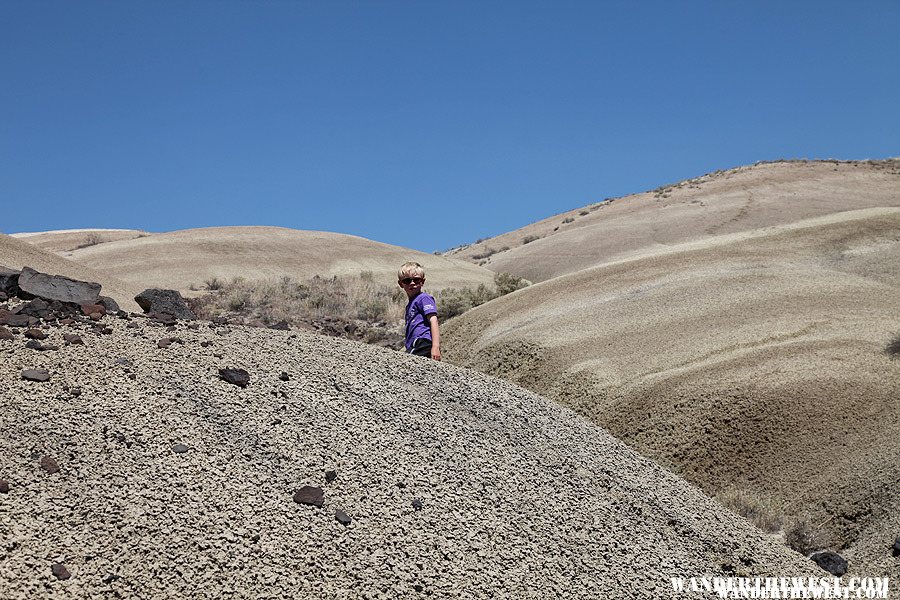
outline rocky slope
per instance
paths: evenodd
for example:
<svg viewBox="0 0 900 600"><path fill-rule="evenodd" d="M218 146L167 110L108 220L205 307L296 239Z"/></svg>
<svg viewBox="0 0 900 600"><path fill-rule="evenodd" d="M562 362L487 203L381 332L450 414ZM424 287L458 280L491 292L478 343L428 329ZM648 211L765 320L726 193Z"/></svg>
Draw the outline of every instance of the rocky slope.
<svg viewBox="0 0 900 600"><path fill-rule="evenodd" d="M682 480L649 461L566 408L513 385L455 367L347 341L291 332L180 323L171 330L142 319L103 318L104 335L87 323L45 330L60 350L39 352L25 348L21 334L0 343L0 478L8 483L0 498L0 585L6 598L193 597L489 598L624 598L672 596L668 577L707 574L823 574L810 562L769 539ZM244 368L250 384L242 388L218 378L224 367ZM48 382L24 380L23 369L46 368ZM62 335L80 333L84 345L65 345Z"/></svg>

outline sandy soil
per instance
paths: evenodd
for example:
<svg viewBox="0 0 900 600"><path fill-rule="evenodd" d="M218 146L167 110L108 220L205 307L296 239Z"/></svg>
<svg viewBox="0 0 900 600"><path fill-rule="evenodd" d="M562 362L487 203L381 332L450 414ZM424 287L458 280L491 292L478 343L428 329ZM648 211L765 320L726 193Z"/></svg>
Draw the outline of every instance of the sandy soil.
<svg viewBox="0 0 900 600"><path fill-rule="evenodd" d="M77 325L86 345L39 353L24 348L24 340L0 341L0 431L0 478L9 482L9 493L0 494L0 585L6 598L182 597L461 598L653 598L673 596L668 577L707 574L824 574L808 560L768 539L690 485L641 456L566 408L505 382L448 365L343 340L260 329L230 328L166 331L137 318L137 329L107 316L113 334L99 336ZM325 489L322 508L294 503L291 495L304 484ZM252 383L243 389L217 379L217 369L228 366L248 369ZM52 378L44 384L19 379L24 368L47 368ZM44 455L54 458L61 470L52 475L39 466ZM59 581L50 571L62 562L72 577ZM184 341L161 350L156 343L164 335ZM62 344L63 330L52 329L46 342ZM353 520L346 526L335 521L338 508Z"/></svg>
<svg viewBox="0 0 900 600"><path fill-rule="evenodd" d="M866 162L843 162L833 161L764 163L706 175L655 191L628 196L572 210L482 242L452 251L448 255L473 261L493 270L510 272L536 282L685 242L785 224L844 211L887 206L900 207L900 160ZM511 248L485 258L474 258L505 247ZM527 244L522 243L527 235L540 238Z"/></svg>
<svg viewBox="0 0 900 600"><path fill-rule="evenodd" d="M363 271L371 271L375 277L389 283L396 282L397 269L404 261L413 260L425 265L429 289L465 286L475 287L480 283L493 284L493 272L462 260L431 255L354 236L325 232L296 230L274 227L217 227L179 231L101 244L74 251L73 260L134 284L165 287L187 292L191 286L201 288L205 281L214 277L226 280L239 276L249 280L288 276L302 280L318 275L357 275Z"/></svg>
<svg viewBox="0 0 900 600"><path fill-rule="evenodd" d="M150 286L141 286L139 282L130 283L110 275L103 271L97 270L61 257L54 253L24 240L0 234L0 265L12 269L19 269L28 266L45 273L64 276L75 279L100 283L102 287L101 294L113 298L125 311L140 311L133 297Z"/></svg>
<svg viewBox="0 0 900 600"><path fill-rule="evenodd" d="M685 476L711 494L733 486L786 505L786 513L809 514L829 545L843 551L855 573L900 575L900 562L887 550L897 536L900 505L895 489L900 475L900 360L891 360L883 350L900 331L900 209L890 208L846 212L787 225L693 242L550 280L491 302L444 324L443 351L446 359L509 379L577 410L647 456Z"/></svg>

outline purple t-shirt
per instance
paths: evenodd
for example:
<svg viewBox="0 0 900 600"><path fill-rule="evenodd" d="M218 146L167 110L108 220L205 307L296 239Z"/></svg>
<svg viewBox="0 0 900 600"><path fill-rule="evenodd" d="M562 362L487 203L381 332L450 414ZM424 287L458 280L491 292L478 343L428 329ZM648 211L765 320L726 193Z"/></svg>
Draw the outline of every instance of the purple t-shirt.
<svg viewBox="0 0 900 600"><path fill-rule="evenodd" d="M407 350L411 349L414 341L418 338L432 339L430 328L427 317L437 313L435 299L427 293L421 292L410 300L406 308L405 319L406 326L405 345Z"/></svg>

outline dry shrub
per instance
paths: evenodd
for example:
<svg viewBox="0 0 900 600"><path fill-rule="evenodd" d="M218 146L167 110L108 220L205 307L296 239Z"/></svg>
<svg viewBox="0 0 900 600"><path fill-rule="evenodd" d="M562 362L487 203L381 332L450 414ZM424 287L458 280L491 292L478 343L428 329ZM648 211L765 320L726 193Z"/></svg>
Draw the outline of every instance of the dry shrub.
<svg viewBox="0 0 900 600"><path fill-rule="evenodd" d="M494 275L494 290L484 284L480 284L475 288L448 288L441 291L436 298L439 320L445 320L461 314L477 306L499 297L528 286L529 282L520 277L515 276L505 272L501 272Z"/></svg>
<svg viewBox="0 0 900 600"><path fill-rule="evenodd" d="M806 556L824 547L823 537L820 531L812 525L808 518L802 516L791 519L786 525L784 529L784 540L786 545L792 549Z"/></svg>
<svg viewBox="0 0 900 600"><path fill-rule="evenodd" d="M102 237L96 232L92 232L87 235L81 243L77 245L75 249L79 249L88 247L102 243L103 241Z"/></svg>
<svg viewBox="0 0 900 600"><path fill-rule="evenodd" d="M895 358L900 356L900 334L898 334L886 347L885 351L891 358Z"/></svg>
<svg viewBox="0 0 900 600"><path fill-rule="evenodd" d="M522 243L524 245L540 239L540 236L534 235L528 235L523 238Z"/></svg>
<svg viewBox="0 0 900 600"><path fill-rule="evenodd" d="M783 522L782 511L780 506L772 500L761 497L747 490L735 488L731 488L720 493L716 496L722 505L747 519L758 528L769 533L775 533L781 529Z"/></svg>

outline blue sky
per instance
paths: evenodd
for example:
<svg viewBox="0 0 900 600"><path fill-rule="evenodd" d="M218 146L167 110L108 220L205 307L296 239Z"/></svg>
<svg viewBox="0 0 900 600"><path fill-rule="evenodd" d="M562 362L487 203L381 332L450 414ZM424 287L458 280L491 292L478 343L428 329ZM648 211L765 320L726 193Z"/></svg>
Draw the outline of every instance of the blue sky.
<svg viewBox="0 0 900 600"><path fill-rule="evenodd" d="M405 2L165 1L53 2L0 0L0 232L90 227L168 230L221 225L271 225L342 232L431 252L503 232L568 209L728 167L777 158L881 158L900 155L900 2L755 1L733 2Z"/></svg>

